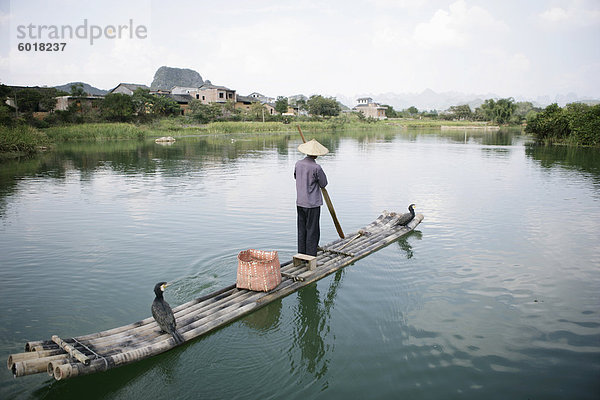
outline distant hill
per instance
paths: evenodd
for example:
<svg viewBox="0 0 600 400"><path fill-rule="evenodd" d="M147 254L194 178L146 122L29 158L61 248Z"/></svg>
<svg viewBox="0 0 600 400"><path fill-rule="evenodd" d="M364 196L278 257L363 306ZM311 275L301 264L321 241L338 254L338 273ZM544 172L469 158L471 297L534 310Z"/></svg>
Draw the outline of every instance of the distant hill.
<svg viewBox="0 0 600 400"><path fill-rule="evenodd" d="M170 90L173 86L196 87L202 86L204 82L199 73L191 69L173 68L174 67L161 66L155 73L151 86L152 89Z"/></svg>
<svg viewBox="0 0 600 400"><path fill-rule="evenodd" d="M56 89L61 90L68 93L71 93L71 86L77 84L82 84L85 92L91 95L104 95L108 93L108 92L109 91L96 88L86 83L82 82L71 82L66 84L58 86L55 86Z"/></svg>

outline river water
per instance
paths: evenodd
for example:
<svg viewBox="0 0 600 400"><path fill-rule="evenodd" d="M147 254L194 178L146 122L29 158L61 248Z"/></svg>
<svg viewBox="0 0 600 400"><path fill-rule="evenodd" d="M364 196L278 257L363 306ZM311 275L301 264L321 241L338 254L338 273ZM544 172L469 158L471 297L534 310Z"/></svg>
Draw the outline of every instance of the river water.
<svg viewBox="0 0 600 400"><path fill-rule="evenodd" d="M402 130L384 132L312 134L331 151L319 160L330 180L328 188L344 232L354 232L374 220L384 210L404 212L411 202L426 218L412 234L334 274L213 333L162 355L103 373L57 382L43 374L14 379L7 369L0 376L0 398L83 399L281 399L420 399L456 398L481 399L597 399L600 394L600 152L596 149L535 146L517 132ZM282 262L295 253L295 191L292 170L299 157L297 135L232 135L179 138L171 147L148 142L67 143L36 158L0 164L0 353L3 359L21 350L27 340L47 339L54 333L64 338L100 331L149 317L155 282L172 281L165 297L172 307L235 282L237 252L250 248L279 251ZM322 245L336 238L336 230L325 208L321 213Z"/></svg>

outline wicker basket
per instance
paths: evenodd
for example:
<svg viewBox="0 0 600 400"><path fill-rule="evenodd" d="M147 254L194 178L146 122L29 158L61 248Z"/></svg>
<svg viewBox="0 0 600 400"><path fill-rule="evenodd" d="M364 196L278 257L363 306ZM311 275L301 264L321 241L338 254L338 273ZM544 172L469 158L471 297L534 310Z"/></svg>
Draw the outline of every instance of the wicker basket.
<svg viewBox="0 0 600 400"><path fill-rule="evenodd" d="M277 251L265 251L251 249L242 251L238 255L238 261L237 280L236 284L237 288L241 288L256 291L269 291L278 286L282 279L281 276L280 264Z"/></svg>

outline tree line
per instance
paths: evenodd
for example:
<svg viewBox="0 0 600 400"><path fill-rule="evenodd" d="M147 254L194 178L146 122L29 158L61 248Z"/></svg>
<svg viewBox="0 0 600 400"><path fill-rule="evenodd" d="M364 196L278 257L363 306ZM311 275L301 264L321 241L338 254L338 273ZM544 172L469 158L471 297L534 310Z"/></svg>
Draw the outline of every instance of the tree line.
<svg viewBox="0 0 600 400"><path fill-rule="evenodd" d="M138 88L131 96L119 93L106 94L102 99L94 99L93 103L86 101L87 94L83 89L83 85L72 85L70 93L51 88L26 88L15 90L0 84L0 97L3 101L0 107L0 122L6 125L24 122L37 127L44 127L63 123L112 122L147 122L156 118L181 114L181 106L170 97L158 94L152 94L146 89ZM299 112L311 115L315 119L337 116L341 111L340 103L334 98L314 95L306 100L300 99L290 103L287 97L279 96L274 105L277 114L270 114L262 103L253 101L247 109L236 108L233 101L206 104L194 99L189 104L189 117L200 123L207 123L217 121L289 121L290 117L280 115L287 113L290 106L295 107ZM75 99L66 110L54 110L57 103L57 97L69 95ZM42 119L33 118L35 112L50 112ZM8 106L5 102L8 98L12 99L14 107Z"/></svg>
<svg viewBox="0 0 600 400"><path fill-rule="evenodd" d="M472 110L470 105L466 104L458 105L453 105L443 112L439 112L435 110L427 111L419 111L416 107L412 106L406 109L399 111L394 110L390 105L382 105L387 108L386 112L387 118L423 118L443 120L474 121L489 122L502 125L509 124L520 124L524 122L529 118L543 109L536 107L530 102L515 102L513 98L502 98L500 99L487 99L478 107Z"/></svg>
<svg viewBox="0 0 600 400"><path fill-rule="evenodd" d="M168 96L152 94L146 89L137 89L132 96L116 93L109 94L97 100L94 106L84 101L73 101L66 110L51 112L42 119L33 118L33 113L41 111L53 111L57 103L56 97L67 95L83 99L87 96L82 85L72 85L70 94L53 88L24 88L16 91L4 85L0 85L0 123L7 126L22 122L38 127L44 127L66 123L103 122L147 122L156 118L179 115L181 111L179 104ZM544 109L535 106L530 102L515 102L513 98L487 99L473 110L468 104L454 105L443 112L420 110L413 106L399 111L385 104L387 118L415 118L439 120L480 121L503 125L526 125L525 131L532 134L539 140L558 141L588 145L600 145L600 105L592 106L580 103L569 104L563 108L554 103ZM279 96L274 104L275 114L270 114L260 102L253 103L246 109L236 108L234 102L204 104L198 100L192 100L189 105L188 117L200 123L219 121L277 121L290 122L292 116L287 112L291 106L300 114L307 115L306 119L320 119L338 116L343 106L334 98L314 95L309 98L290 101L287 97ZM15 108L8 106L4 101L12 97ZM369 120L360 113L356 113L360 120Z"/></svg>
<svg viewBox="0 0 600 400"><path fill-rule="evenodd" d="M555 103L546 107L544 110L528 119L525 131L534 135L538 140L550 142L558 142L581 145L596 146L600 146L600 103L592 106L582 103L575 103L567 104L563 109Z"/></svg>

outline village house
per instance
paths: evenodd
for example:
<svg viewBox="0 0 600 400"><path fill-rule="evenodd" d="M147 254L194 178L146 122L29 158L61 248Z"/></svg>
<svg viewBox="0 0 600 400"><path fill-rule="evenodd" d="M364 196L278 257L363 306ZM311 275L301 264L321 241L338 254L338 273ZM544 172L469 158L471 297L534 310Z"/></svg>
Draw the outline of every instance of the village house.
<svg viewBox="0 0 600 400"><path fill-rule="evenodd" d="M103 96L73 96L68 95L56 97L57 102L54 110L65 111L69 109L69 107L75 107L75 110L81 112L87 110L98 109L102 99L105 97Z"/></svg>
<svg viewBox="0 0 600 400"><path fill-rule="evenodd" d="M235 104L235 109L246 111L250 111L252 104L258 103L262 105L265 110L265 115L274 115L279 113L275 109L275 105L272 103L261 103L257 98L248 96L244 96L238 95L237 100Z"/></svg>
<svg viewBox="0 0 600 400"><path fill-rule="evenodd" d="M162 95L169 94L173 93L169 90L161 89L150 89L149 94L156 95Z"/></svg>
<svg viewBox="0 0 600 400"><path fill-rule="evenodd" d="M251 107L252 103L259 102L252 97L246 96L237 95L236 98L235 109L237 109L245 111L249 111Z"/></svg>
<svg viewBox="0 0 600 400"><path fill-rule="evenodd" d="M148 90L150 90L151 89L147 86L142 84L138 84L120 83L118 86L109 91L109 93L119 93L129 95L131 96L138 88L142 88Z"/></svg>
<svg viewBox="0 0 600 400"><path fill-rule="evenodd" d="M299 107L295 106L288 106L287 111L284 113L281 114L284 116L295 116L299 115Z"/></svg>
<svg viewBox="0 0 600 400"><path fill-rule="evenodd" d="M215 103L224 103L228 101L236 102L236 94L235 90L230 89L223 86L218 86L210 84L205 84L188 94L194 98L200 101L204 104Z"/></svg>
<svg viewBox="0 0 600 400"><path fill-rule="evenodd" d="M373 99L369 97L365 97L357 99L357 106L354 107L353 110L362 113L366 118L385 119L387 118L386 113L386 107L382 107L377 103L373 102Z"/></svg>
<svg viewBox="0 0 600 400"><path fill-rule="evenodd" d="M250 97L256 100L257 101L259 101L264 104L265 103L274 103L276 99L274 98L263 95L257 92L254 92L248 95L248 97Z"/></svg>
<svg viewBox="0 0 600 400"><path fill-rule="evenodd" d="M199 88L197 87L196 87L175 86L171 88L170 93L173 94L185 94L190 95L193 91L193 93L197 92Z"/></svg>
<svg viewBox="0 0 600 400"><path fill-rule="evenodd" d="M263 105L267 112L271 115L274 115L279 113L275 110L275 104L271 103L264 103Z"/></svg>

